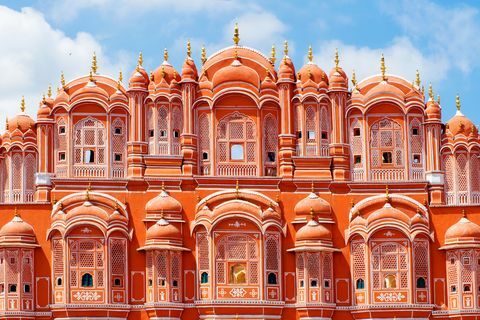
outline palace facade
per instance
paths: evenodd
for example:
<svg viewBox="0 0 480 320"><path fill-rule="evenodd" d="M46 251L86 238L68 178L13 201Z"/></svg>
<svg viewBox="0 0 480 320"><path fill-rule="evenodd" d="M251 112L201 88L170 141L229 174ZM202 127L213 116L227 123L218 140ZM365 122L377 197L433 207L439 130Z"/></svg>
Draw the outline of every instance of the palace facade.
<svg viewBox="0 0 480 320"><path fill-rule="evenodd" d="M357 83L353 73L350 86L337 54L329 75L314 63L310 48L307 63L297 71L285 45L284 54L276 63L274 48L271 57L241 45L236 31L233 45L207 57L203 48L201 65L191 58L190 44L180 72L168 62L168 52L157 69L147 73L140 59L127 84L98 73L95 57L89 75L66 82L63 76L58 91L43 98L35 120L24 112L24 101L19 114L7 120L0 147L0 319L310 319L480 319L480 142L477 128L460 110L460 98L456 98L457 114L445 124L441 119L442 106L430 87L425 95L418 73L413 82L388 73L382 56L379 73Z"/></svg>

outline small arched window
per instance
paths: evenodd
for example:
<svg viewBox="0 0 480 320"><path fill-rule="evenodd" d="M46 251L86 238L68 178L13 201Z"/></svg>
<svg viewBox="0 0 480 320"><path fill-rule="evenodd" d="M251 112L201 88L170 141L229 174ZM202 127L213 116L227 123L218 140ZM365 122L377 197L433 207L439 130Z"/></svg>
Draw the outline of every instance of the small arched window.
<svg viewBox="0 0 480 320"><path fill-rule="evenodd" d="M60 277L58 277L56 281L57 282L57 286L62 286L62 278Z"/></svg>
<svg viewBox="0 0 480 320"><path fill-rule="evenodd" d="M277 277L275 273L272 272L268 274L268 280L267 278L268 284L276 285L277 283Z"/></svg>
<svg viewBox="0 0 480 320"><path fill-rule="evenodd" d="M426 282L425 278L421 277L420 276L417 280L417 288L426 288Z"/></svg>
<svg viewBox="0 0 480 320"><path fill-rule="evenodd" d="M86 273L82 275L81 282L81 286L84 287L93 287L93 278L91 274L87 273Z"/></svg>
<svg viewBox="0 0 480 320"><path fill-rule="evenodd" d="M208 281L209 276L208 278L208 273L206 272L202 272L201 277L201 283L204 284L208 283L209 279Z"/></svg>
<svg viewBox="0 0 480 320"><path fill-rule="evenodd" d="M364 280L360 278L361 279L357 279L356 284L356 289L364 289L365 285Z"/></svg>

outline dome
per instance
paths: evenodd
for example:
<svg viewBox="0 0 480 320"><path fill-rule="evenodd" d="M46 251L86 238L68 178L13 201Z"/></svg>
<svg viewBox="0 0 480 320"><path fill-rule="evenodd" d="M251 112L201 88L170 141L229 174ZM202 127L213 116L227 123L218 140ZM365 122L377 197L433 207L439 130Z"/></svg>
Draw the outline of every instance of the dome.
<svg viewBox="0 0 480 320"><path fill-rule="evenodd" d="M441 120L441 108L437 102L431 99L427 102L426 112L427 116L428 119L432 119Z"/></svg>
<svg viewBox="0 0 480 320"><path fill-rule="evenodd" d="M109 99L109 95L108 92L99 86L95 83L95 79L91 78L84 87L79 90L75 91L71 96L71 101L75 101L83 96L88 97L95 96L99 96L106 101L110 100Z"/></svg>
<svg viewBox="0 0 480 320"><path fill-rule="evenodd" d="M448 244L454 242L480 242L480 226L477 224L471 221L466 217L462 217L459 221L447 229L445 236L445 243Z"/></svg>
<svg viewBox="0 0 480 320"><path fill-rule="evenodd" d="M93 205L87 200L80 206L78 206L67 212L67 215L69 219L73 218L75 216L95 216L100 218L104 220L108 219L108 215L106 211L101 208L97 206Z"/></svg>
<svg viewBox="0 0 480 320"><path fill-rule="evenodd" d="M332 236L331 231L321 224L319 224L316 220L312 219L305 225L300 228L297 232L295 236L296 241L332 241Z"/></svg>
<svg viewBox="0 0 480 320"><path fill-rule="evenodd" d="M302 83L303 84L310 80L318 84L322 82L322 81L328 84L328 79L326 74L319 66L312 62L309 62L301 68L298 74L299 74L299 79Z"/></svg>
<svg viewBox="0 0 480 320"><path fill-rule="evenodd" d="M33 227L29 224L24 221L17 213L12 220L3 226L0 230L0 237L4 237L13 236L20 237L24 236L35 237L35 233Z"/></svg>
<svg viewBox="0 0 480 320"><path fill-rule="evenodd" d="M338 67L334 67L331 71L329 77L329 88L332 90L344 90L348 89L348 78L346 74L342 68Z"/></svg>
<svg viewBox="0 0 480 320"><path fill-rule="evenodd" d="M146 233L146 241L163 240L177 240L181 239L181 233L179 229L173 225L163 218L162 218L149 228Z"/></svg>
<svg viewBox="0 0 480 320"><path fill-rule="evenodd" d="M216 87L224 83L231 82L244 82L248 83L252 85L258 89L260 82L259 76L255 70L251 68L243 65L236 57L231 64L227 66L222 68L215 73L212 79L213 87Z"/></svg>
<svg viewBox="0 0 480 320"><path fill-rule="evenodd" d="M410 224L410 219L407 214L391 206L391 204L387 202L383 207L377 210L370 215L368 216L367 221L369 224L380 220L385 219L399 220L405 223Z"/></svg>
<svg viewBox="0 0 480 320"><path fill-rule="evenodd" d="M279 79L286 79L290 80L295 81L295 69L293 63L289 57L285 56L282 60L282 61L279 68Z"/></svg>
<svg viewBox="0 0 480 320"><path fill-rule="evenodd" d="M139 65L133 73L129 80L129 87L134 88L132 87L141 88L147 88L149 83L149 78L147 73L143 67L140 66Z"/></svg>
<svg viewBox="0 0 480 320"><path fill-rule="evenodd" d="M454 137L457 135L461 134L467 137L472 136L478 136L478 130L472 121L465 116L458 110L454 117L451 118L446 124L446 131L452 133L450 134Z"/></svg>
<svg viewBox="0 0 480 320"><path fill-rule="evenodd" d="M428 224L428 222L425 216L423 216L420 212L416 212L418 213L411 219L411 224L412 226L416 224Z"/></svg>
<svg viewBox="0 0 480 320"><path fill-rule="evenodd" d="M14 117L8 120L8 130L13 133L17 128L21 133L25 133L28 129L34 128L35 122L32 118L23 111L22 112L18 114Z"/></svg>
<svg viewBox="0 0 480 320"><path fill-rule="evenodd" d="M386 95L392 96L392 95L403 100L404 96L404 94L402 90L384 80L383 80L366 93L366 95L367 99L371 99L379 96Z"/></svg>
<svg viewBox="0 0 480 320"><path fill-rule="evenodd" d="M317 215L331 214L331 207L329 203L325 200L321 198L315 193L311 192L308 196L297 203L294 209L295 215L310 215L312 212Z"/></svg>
<svg viewBox="0 0 480 320"><path fill-rule="evenodd" d="M168 52L166 48L164 51L164 60L162 64L153 72L153 79L157 85L164 79L169 85L173 81L171 80L176 80L177 82L181 80L180 76L173 66L168 62Z"/></svg>
<svg viewBox="0 0 480 320"><path fill-rule="evenodd" d="M261 90L276 90L277 88L276 84L274 83L268 74L267 75L261 83Z"/></svg>
<svg viewBox="0 0 480 320"><path fill-rule="evenodd" d="M180 214L182 210L182 206L179 201L172 197L164 190L162 190L159 195L148 201L145 208L147 214L159 214L163 213L168 214Z"/></svg>
<svg viewBox="0 0 480 320"><path fill-rule="evenodd" d="M184 79L188 79L196 81L198 77L198 74L196 66L194 62L194 60L189 57L187 57L183 65L182 70L182 77L181 75L182 80Z"/></svg>

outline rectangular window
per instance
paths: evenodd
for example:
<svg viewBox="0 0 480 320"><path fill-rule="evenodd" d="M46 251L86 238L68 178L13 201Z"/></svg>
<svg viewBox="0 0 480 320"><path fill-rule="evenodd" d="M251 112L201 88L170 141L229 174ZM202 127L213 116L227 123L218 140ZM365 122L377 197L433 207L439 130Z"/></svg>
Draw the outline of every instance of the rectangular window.
<svg viewBox="0 0 480 320"><path fill-rule="evenodd" d="M66 134L66 127L62 125L63 126L59 126L58 131L60 135L62 135Z"/></svg>
<svg viewBox="0 0 480 320"><path fill-rule="evenodd" d="M154 137L154 130L152 129L153 130L149 130L149 137L152 137L150 138Z"/></svg>
<svg viewBox="0 0 480 320"><path fill-rule="evenodd" d="M382 155L382 163L387 164L391 164L392 162L392 153L390 152L383 152Z"/></svg>
<svg viewBox="0 0 480 320"><path fill-rule="evenodd" d="M310 282L310 287L318 287L318 280L316 279L311 279Z"/></svg>
<svg viewBox="0 0 480 320"><path fill-rule="evenodd" d="M122 127L115 127L114 130L114 134L117 135L121 135L122 133Z"/></svg>
<svg viewBox="0 0 480 320"><path fill-rule="evenodd" d="M4 284L2 283L0 283L0 293L4 293Z"/></svg>
<svg viewBox="0 0 480 320"><path fill-rule="evenodd" d="M361 164L362 160L361 159L361 155L355 155L354 158L354 163L357 164Z"/></svg>
<svg viewBox="0 0 480 320"><path fill-rule="evenodd" d="M24 284L24 293L30 293L30 284Z"/></svg>
<svg viewBox="0 0 480 320"><path fill-rule="evenodd" d="M361 135L360 130L360 128L354 128L353 131L353 135L355 136L359 136Z"/></svg>
<svg viewBox="0 0 480 320"><path fill-rule="evenodd" d="M297 131L297 136L298 138L302 138L302 132L301 131Z"/></svg>
<svg viewBox="0 0 480 320"><path fill-rule="evenodd" d="M12 293L16 293L17 291L17 285L15 284L9 284L9 292Z"/></svg>
<svg viewBox="0 0 480 320"><path fill-rule="evenodd" d="M413 157L413 163L415 164L419 164L421 160L420 154L414 154Z"/></svg>
<svg viewBox="0 0 480 320"><path fill-rule="evenodd" d="M158 283L160 287L165 287L166 285L166 279L164 278L159 278Z"/></svg>
<svg viewBox="0 0 480 320"><path fill-rule="evenodd" d="M463 257L463 265L470 265L470 258L468 257Z"/></svg>
<svg viewBox="0 0 480 320"><path fill-rule="evenodd" d="M58 159L60 162L65 161L66 159L66 153L64 152L59 152Z"/></svg>
<svg viewBox="0 0 480 320"><path fill-rule="evenodd" d="M160 137L166 137L167 135L167 131L165 130L161 130L160 133Z"/></svg>
<svg viewBox="0 0 480 320"><path fill-rule="evenodd" d="M173 137L175 138L179 138L180 134L178 130L174 130L173 133Z"/></svg>
<svg viewBox="0 0 480 320"><path fill-rule="evenodd" d="M203 152L202 155L202 160L208 160L209 159L208 152Z"/></svg>
<svg viewBox="0 0 480 320"><path fill-rule="evenodd" d="M324 288L330 288L330 280L324 280Z"/></svg>
<svg viewBox="0 0 480 320"><path fill-rule="evenodd" d="M326 131L322 131L321 134L321 138L324 139L328 139L328 133Z"/></svg>
<svg viewBox="0 0 480 320"><path fill-rule="evenodd" d="M275 152L268 152L267 155L268 161L271 162L275 162L276 157Z"/></svg>
<svg viewBox="0 0 480 320"><path fill-rule="evenodd" d="M114 156L114 161L117 162L121 162L122 160L122 154L120 153L115 153Z"/></svg>
<svg viewBox="0 0 480 320"><path fill-rule="evenodd" d="M412 130L412 135L415 136L419 135L419 128L417 127L413 127Z"/></svg>
<svg viewBox="0 0 480 320"><path fill-rule="evenodd" d="M233 160L244 160L244 149L242 144L234 144L232 145L231 146L230 159Z"/></svg>
<svg viewBox="0 0 480 320"><path fill-rule="evenodd" d="M94 150L85 150L84 153L84 163L94 163L95 161L95 154Z"/></svg>
<svg viewBox="0 0 480 320"><path fill-rule="evenodd" d="M315 131L308 131L307 134L307 136L309 140L314 140L315 138Z"/></svg>

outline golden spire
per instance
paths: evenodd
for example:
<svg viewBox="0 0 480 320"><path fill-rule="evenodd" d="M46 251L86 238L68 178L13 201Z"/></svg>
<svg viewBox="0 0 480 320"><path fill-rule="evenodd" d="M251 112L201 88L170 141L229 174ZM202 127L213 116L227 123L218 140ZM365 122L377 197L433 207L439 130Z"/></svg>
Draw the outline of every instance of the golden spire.
<svg viewBox="0 0 480 320"><path fill-rule="evenodd" d="M43 94L42 99L42 103L46 104L44 103L46 103L46 98L45 94Z"/></svg>
<svg viewBox="0 0 480 320"><path fill-rule="evenodd" d="M204 45L203 45L201 49L201 57L202 65L205 64L205 63L207 59L206 53L206 49Z"/></svg>
<svg viewBox="0 0 480 320"><path fill-rule="evenodd" d="M143 56L142 52L139 52L139 58L138 56L136 71L138 72L143 65Z"/></svg>
<svg viewBox="0 0 480 320"><path fill-rule="evenodd" d="M384 54L382 53L380 61L380 67L382 78L382 80L386 80L385 74L386 70Z"/></svg>
<svg viewBox="0 0 480 320"><path fill-rule="evenodd" d="M354 87L356 88L357 84L356 76L355 71L354 69L352 72L352 76L351 81Z"/></svg>
<svg viewBox="0 0 480 320"><path fill-rule="evenodd" d="M416 72L416 76L415 83L418 88L420 88L421 83L419 70L417 68Z"/></svg>
<svg viewBox="0 0 480 320"><path fill-rule="evenodd" d="M239 36L239 32L238 23L235 23L234 30L234 31L233 39L235 46L238 46L240 38Z"/></svg>
<svg viewBox="0 0 480 320"><path fill-rule="evenodd" d="M164 61L168 61L168 51L165 47L164 52Z"/></svg>
<svg viewBox="0 0 480 320"><path fill-rule="evenodd" d="M91 183L89 183L86 190L85 196L87 201L91 200L90 199Z"/></svg>
<svg viewBox="0 0 480 320"><path fill-rule="evenodd" d="M97 74L98 67L97 63L97 59L95 51L93 54L91 66L91 71L94 73L92 74Z"/></svg>
<svg viewBox="0 0 480 320"><path fill-rule="evenodd" d="M434 101L434 97L432 85L430 82L428 92L429 98L433 101Z"/></svg>
<svg viewBox="0 0 480 320"><path fill-rule="evenodd" d="M309 46L308 53L308 58L309 62L312 62L313 60L313 51L311 46Z"/></svg>
<svg viewBox="0 0 480 320"><path fill-rule="evenodd" d="M191 44L189 39L187 42L187 58L191 58Z"/></svg>
<svg viewBox="0 0 480 320"><path fill-rule="evenodd" d="M117 87L119 90L122 84L123 78L123 74L121 70L120 69L119 73L117 85Z"/></svg>
<svg viewBox="0 0 480 320"><path fill-rule="evenodd" d="M389 192L388 183L385 188L385 201L386 203L390 203L390 196Z"/></svg>
<svg viewBox="0 0 480 320"><path fill-rule="evenodd" d="M238 51L236 48L234 51L234 60L237 60L238 58Z"/></svg>
<svg viewBox="0 0 480 320"><path fill-rule="evenodd" d="M284 58L285 60L288 55L288 42L286 39L284 42Z"/></svg>
<svg viewBox="0 0 480 320"><path fill-rule="evenodd" d="M336 48L335 51L335 60L334 58L335 65L335 69L338 70L339 66L339 61L340 63L339 56L338 48Z"/></svg>
<svg viewBox="0 0 480 320"><path fill-rule="evenodd" d="M20 217L20 214L18 213L18 209L15 205L14 212L14 216L16 217Z"/></svg>
<svg viewBox="0 0 480 320"><path fill-rule="evenodd" d="M165 68L163 65L161 68L162 78L165 78L166 74Z"/></svg>
<svg viewBox="0 0 480 320"><path fill-rule="evenodd" d="M25 112L25 100L24 96L22 96L20 110L21 108L21 112Z"/></svg>
<svg viewBox="0 0 480 320"><path fill-rule="evenodd" d="M52 95L52 88L51 83L48 88L47 95L50 99Z"/></svg>
<svg viewBox="0 0 480 320"><path fill-rule="evenodd" d="M163 181L162 180L161 190L164 191L166 190L165 186L165 182Z"/></svg>
<svg viewBox="0 0 480 320"><path fill-rule="evenodd" d="M270 60L271 64L274 65L276 60L276 52L275 45L272 45L271 51L271 55Z"/></svg>
<svg viewBox="0 0 480 320"><path fill-rule="evenodd" d="M460 111L461 107L461 104L459 95L457 93L455 101L457 110Z"/></svg>
<svg viewBox="0 0 480 320"><path fill-rule="evenodd" d="M465 209L462 209L462 215L465 219L467 217L466 214L466 213Z"/></svg>
<svg viewBox="0 0 480 320"><path fill-rule="evenodd" d="M314 193L314 183L312 180L311 185L311 193Z"/></svg>
<svg viewBox="0 0 480 320"><path fill-rule="evenodd" d="M93 72L92 69L89 73L89 81L94 82L95 80L93 76Z"/></svg>
<svg viewBox="0 0 480 320"><path fill-rule="evenodd" d="M63 89L65 89L66 85L66 83L63 71L61 73L61 84Z"/></svg>
<svg viewBox="0 0 480 320"><path fill-rule="evenodd" d="M9 130L8 115L6 118L5 130Z"/></svg>
<svg viewBox="0 0 480 320"><path fill-rule="evenodd" d="M311 220L315 220L315 213L313 207L310 207L310 216Z"/></svg>
<svg viewBox="0 0 480 320"><path fill-rule="evenodd" d="M441 102L439 101L441 101L440 96L441 95L437 95L437 102L439 106Z"/></svg>

